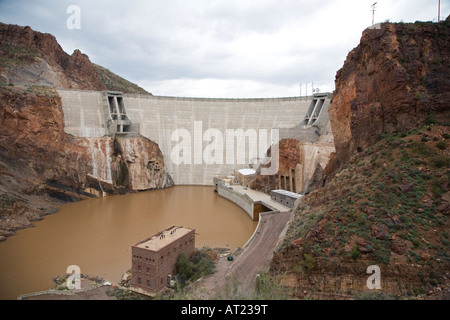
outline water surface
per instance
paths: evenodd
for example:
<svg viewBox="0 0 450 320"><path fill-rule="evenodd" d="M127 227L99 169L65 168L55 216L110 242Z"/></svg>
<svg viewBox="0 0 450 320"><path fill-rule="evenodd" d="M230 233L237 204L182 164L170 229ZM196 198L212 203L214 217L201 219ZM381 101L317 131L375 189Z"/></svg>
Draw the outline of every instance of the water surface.
<svg viewBox="0 0 450 320"><path fill-rule="evenodd" d="M119 282L123 273L131 267L131 246L140 240L172 225L180 225L196 229L196 247L223 247L232 249L244 245L255 229L257 224L243 210L233 203L220 197L213 191L213 187L199 186L177 186L172 188L82 201L63 205L58 213L46 217L41 221L35 223L36 227L20 230L15 235L0 243L0 299L16 299L20 294L46 290L54 287L53 277L64 274L69 265L78 265L82 273L100 277L115 282Z"/></svg>

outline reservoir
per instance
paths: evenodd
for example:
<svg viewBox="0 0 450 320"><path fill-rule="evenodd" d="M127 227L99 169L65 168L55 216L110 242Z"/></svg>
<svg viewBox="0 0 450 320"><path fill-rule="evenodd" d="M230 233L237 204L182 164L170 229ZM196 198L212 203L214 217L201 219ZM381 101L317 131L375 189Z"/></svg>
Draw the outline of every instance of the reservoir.
<svg viewBox="0 0 450 320"><path fill-rule="evenodd" d="M100 277L113 282L120 282L123 273L131 268L131 246L140 240L172 225L182 225L196 230L196 247L216 247L232 249L243 246L252 235L257 225L242 209L233 203L220 197L208 186L178 186L168 189L142 192L124 195L92 199L63 205L58 213L47 216L42 220L34 223L35 227L17 231L17 234L0 243L0 299L16 299L21 294L46 290L54 287L53 277L66 273L67 266L79 265L81 273Z"/></svg>

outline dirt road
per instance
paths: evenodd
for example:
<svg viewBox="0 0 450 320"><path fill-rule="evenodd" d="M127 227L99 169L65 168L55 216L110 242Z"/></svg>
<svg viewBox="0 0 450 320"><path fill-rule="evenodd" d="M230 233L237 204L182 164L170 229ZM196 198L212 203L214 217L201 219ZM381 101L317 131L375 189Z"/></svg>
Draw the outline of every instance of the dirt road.
<svg viewBox="0 0 450 320"><path fill-rule="evenodd" d="M228 261L226 257L220 258L216 265L216 272L213 274L204 278L197 286L194 296L200 299L228 299L231 292L233 296L240 296L251 297L254 287L254 282L256 274L266 267L272 258L273 252L283 230L290 217L291 212L281 212L262 216L261 219L259 229L253 240L242 253L237 256L233 261ZM237 287L237 292L232 291Z"/></svg>

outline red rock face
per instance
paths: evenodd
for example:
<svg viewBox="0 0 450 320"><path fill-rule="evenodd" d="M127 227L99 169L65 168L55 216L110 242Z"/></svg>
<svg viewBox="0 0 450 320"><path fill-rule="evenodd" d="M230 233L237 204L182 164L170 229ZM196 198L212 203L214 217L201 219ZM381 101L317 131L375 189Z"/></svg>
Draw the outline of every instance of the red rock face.
<svg viewBox="0 0 450 320"><path fill-rule="evenodd" d="M93 138L77 138L65 133L61 100L56 91L48 88L38 88L46 92L41 94L27 93L24 87L15 86L11 88L0 88L0 241L11 235L13 230L27 226L43 215L54 212L60 203L86 198L106 192L110 194L124 193L135 190L159 189L173 185L170 177L164 170L164 158L157 144L143 137L115 139L111 137Z"/></svg>
<svg viewBox="0 0 450 320"><path fill-rule="evenodd" d="M5 44L0 49L0 55L8 57L13 64L17 64L17 60L21 62L19 65L15 65L13 70L9 71L17 74L22 70L27 70L20 79L20 83L39 84L42 71L37 68L32 67L33 63L38 63L40 59L44 59L53 73L60 75L55 79L43 79L58 88L95 90L102 91L108 88L102 83L98 74L95 70L87 55L83 54L77 49L71 56L64 52L54 36L50 34L46 34L34 31L29 27L23 27L15 25L9 25L0 23L0 43ZM0 74L2 72L0 64Z"/></svg>
<svg viewBox="0 0 450 320"><path fill-rule="evenodd" d="M448 20L439 24L427 23L403 24L382 24L380 29L368 29L363 32L360 44L348 55L344 65L337 73L335 82L336 88L329 111L330 119L336 147L336 159L343 163L353 153L368 147L375 142L378 134L407 131L424 124L429 114L439 121L448 121L450 113L449 103L450 99L450 60L450 24Z"/></svg>
<svg viewBox="0 0 450 320"><path fill-rule="evenodd" d="M296 165L301 162L301 158L300 141L293 139L284 139L279 142L279 169L278 174L289 175L289 169L295 169Z"/></svg>
<svg viewBox="0 0 450 320"><path fill-rule="evenodd" d="M300 142L295 139L282 139L279 143L279 166L277 174L280 175L289 175L291 169L295 169L297 164L301 161L301 157ZM277 189L278 183L277 177L275 175L269 176L264 176L258 175L251 181L250 186L253 189L264 192L266 184L269 188L271 190Z"/></svg>
<svg viewBox="0 0 450 320"><path fill-rule="evenodd" d="M57 42L55 37L50 34L45 34L33 31L30 27L23 27L15 25L9 25L0 23L0 39L2 43L14 44L18 46L24 46L30 49L37 49L39 50L52 61L59 65L63 65L67 61L69 57L62 49Z"/></svg>
<svg viewBox="0 0 450 320"><path fill-rule="evenodd" d="M71 56L64 52L53 35L33 31L30 27L24 27L0 23L0 80L3 84L0 88L0 241L11 234L13 230L26 226L43 215L56 211L58 206L63 202L87 198L105 192L111 194L123 193L133 190L158 189L174 185L170 175L165 172L163 156L157 144L143 137L115 139L111 137L94 138L88 139L72 137L64 132L64 119L61 100L57 92L50 87L101 91L108 89L100 79L98 72L87 56L76 49ZM105 77L117 77L119 81L126 81L113 74L105 73Z"/></svg>
<svg viewBox="0 0 450 320"><path fill-rule="evenodd" d="M105 85L101 81L98 75L89 59L87 55L81 53L80 50L75 50L73 54L69 58L65 72L68 78L75 83L74 87L78 89L82 89L102 91L107 89Z"/></svg>

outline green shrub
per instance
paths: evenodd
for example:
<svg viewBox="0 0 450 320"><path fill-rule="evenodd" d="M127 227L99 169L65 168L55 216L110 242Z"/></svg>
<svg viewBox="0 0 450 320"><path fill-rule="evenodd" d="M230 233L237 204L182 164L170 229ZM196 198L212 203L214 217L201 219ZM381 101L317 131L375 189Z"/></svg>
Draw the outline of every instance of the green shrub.
<svg viewBox="0 0 450 320"><path fill-rule="evenodd" d="M450 158L447 157L443 155L435 155L431 160L431 165L435 168L449 167L450 165Z"/></svg>
<svg viewBox="0 0 450 320"><path fill-rule="evenodd" d="M359 246L357 245L355 245L352 250L351 252L351 256L353 259L357 259L357 258L359 255Z"/></svg>
<svg viewBox="0 0 450 320"><path fill-rule="evenodd" d="M441 196L446 192L445 187L443 187L445 184L445 178L441 177L434 177L430 180L431 190L436 197L440 197Z"/></svg>
<svg viewBox="0 0 450 320"><path fill-rule="evenodd" d="M425 124L428 125L437 124L437 122L434 117L434 115L430 113L429 115L428 113L427 119L426 117Z"/></svg>
<svg viewBox="0 0 450 320"><path fill-rule="evenodd" d="M180 277L187 280L188 279L192 276L194 272L193 269L193 263L188 259L184 253L181 253L178 257L176 262L176 266L178 274Z"/></svg>
<svg viewBox="0 0 450 320"><path fill-rule="evenodd" d="M435 151L422 142L412 142L411 145L411 150L414 154L422 156L430 156L434 154L435 152Z"/></svg>
<svg viewBox="0 0 450 320"><path fill-rule="evenodd" d="M303 268L304 271L307 272L311 270L315 267L316 262L314 257L310 254L308 254L306 253L300 263L300 264Z"/></svg>
<svg viewBox="0 0 450 320"><path fill-rule="evenodd" d="M198 279L206 275L211 274L215 272L215 267L214 263L206 253L201 251L197 250L191 259L188 259L185 254L181 253L178 257L176 263L177 273L183 285L187 282L193 282Z"/></svg>
<svg viewBox="0 0 450 320"><path fill-rule="evenodd" d="M439 141L436 145L436 147L441 150L442 150L446 149L447 145L446 145L445 141Z"/></svg>
<svg viewBox="0 0 450 320"><path fill-rule="evenodd" d="M420 242L418 238L412 238L411 241L413 243L414 247L418 247L420 246Z"/></svg>

